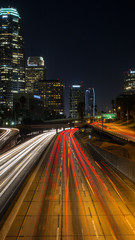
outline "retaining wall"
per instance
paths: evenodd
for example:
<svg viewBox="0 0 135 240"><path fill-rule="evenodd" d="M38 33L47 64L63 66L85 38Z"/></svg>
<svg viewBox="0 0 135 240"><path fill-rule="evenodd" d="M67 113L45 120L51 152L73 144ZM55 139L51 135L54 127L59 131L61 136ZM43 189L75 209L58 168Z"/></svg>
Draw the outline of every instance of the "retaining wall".
<svg viewBox="0 0 135 240"><path fill-rule="evenodd" d="M114 167L122 173L127 177L134 182L135 182L135 161L133 161L129 159L122 157L116 155L112 153L98 147L90 143L88 143L88 145L103 157L105 161L112 165Z"/></svg>

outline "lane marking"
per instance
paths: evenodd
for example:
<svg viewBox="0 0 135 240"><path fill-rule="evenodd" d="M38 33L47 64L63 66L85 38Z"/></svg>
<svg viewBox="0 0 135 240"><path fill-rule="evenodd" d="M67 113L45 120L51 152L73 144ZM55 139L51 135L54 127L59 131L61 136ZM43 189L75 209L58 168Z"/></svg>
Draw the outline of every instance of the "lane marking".
<svg viewBox="0 0 135 240"><path fill-rule="evenodd" d="M58 226L57 231L56 240L60 239L59 238L59 228Z"/></svg>
<svg viewBox="0 0 135 240"><path fill-rule="evenodd" d="M85 188L82 182L82 188L85 193Z"/></svg>

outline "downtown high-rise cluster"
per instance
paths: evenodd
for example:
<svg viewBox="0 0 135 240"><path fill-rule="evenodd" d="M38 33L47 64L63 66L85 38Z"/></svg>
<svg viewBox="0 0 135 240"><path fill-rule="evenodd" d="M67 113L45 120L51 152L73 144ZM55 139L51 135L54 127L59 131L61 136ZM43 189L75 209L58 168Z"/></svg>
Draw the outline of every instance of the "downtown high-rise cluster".
<svg viewBox="0 0 135 240"><path fill-rule="evenodd" d="M123 93L116 97L115 104L116 104L115 108L117 113L117 118L120 119L124 119L126 118L128 123L129 118L130 119L134 119L135 121L135 70L128 69L130 70L128 71L123 73Z"/></svg>
<svg viewBox="0 0 135 240"><path fill-rule="evenodd" d="M25 58L24 41L23 30L20 16L17 10L13 8L1 8L0 11L0 122L1 124L5 123L10 124L10 122L14 123L20 123L27 119L28 122L35 120L42 120L58 118L64 118L64 84L59 79L53 80L46 80L46 70L45 63L43 57L38 57L32 56L28 57L27 62L27 66L25 66ZM86 90L85 95L82 84L77 85L72 85L70 89L69 106L69 115L71 118L75 118L79 117L79 112L84 113L88 116L95 116L95 92L93 88Z"/></svg>

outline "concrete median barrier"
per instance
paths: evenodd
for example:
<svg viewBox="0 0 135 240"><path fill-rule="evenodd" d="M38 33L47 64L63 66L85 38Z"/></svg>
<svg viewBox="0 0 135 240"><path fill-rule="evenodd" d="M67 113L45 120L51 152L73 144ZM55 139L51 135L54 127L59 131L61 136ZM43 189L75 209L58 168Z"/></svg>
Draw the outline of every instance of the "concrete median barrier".
<svg viewBox="0 0 135 240"><path fill-rule="evenodd" d="M101 156L102 156L105 161L110 164L122 173L127 177L134 182L135 182L135 161L133 161L129 159L122 157L116 155L110 152L100 148L95 145L94 145L90 143L88 143L88 146L94 150Z"/></svg>

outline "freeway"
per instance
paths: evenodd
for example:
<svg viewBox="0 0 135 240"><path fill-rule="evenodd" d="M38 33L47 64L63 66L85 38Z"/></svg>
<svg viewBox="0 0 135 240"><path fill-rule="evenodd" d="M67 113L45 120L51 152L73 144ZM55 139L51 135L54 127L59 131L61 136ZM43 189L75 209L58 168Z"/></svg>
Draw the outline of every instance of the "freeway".
<svg viewBox="0 0 135 240"><path fill-rule="evenodd" d="M131 130L127 127L123 126L113 123L103 123L103 124L98 122L94 122L93 124L92 122L92 126L94 126L100 129L104 129L103 130L119 137L122 138L135 142L135 131Z"/></svg>
<svg viewBox="0 0 135 240"><path fill-rule="evenodd" d="M135 239L135 191L133 183L128 180L124 181L116 172L109 167L94 153L89 151L81 145L76 135L77 129L73 129L61 132L52 144L47 149L36 168L34 168L29 178L22 189L20 190L20 194L15 200L13 209L10 209L9 215L4 216L1 225L1 239L24 239L28 240L33 239L46 239L57 240L61 239L72 240L76 239L83 240L96 239L107 240L118 239L131 240Z"/></svg>

